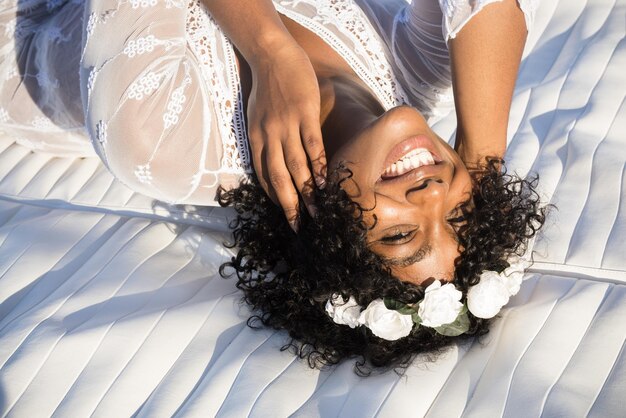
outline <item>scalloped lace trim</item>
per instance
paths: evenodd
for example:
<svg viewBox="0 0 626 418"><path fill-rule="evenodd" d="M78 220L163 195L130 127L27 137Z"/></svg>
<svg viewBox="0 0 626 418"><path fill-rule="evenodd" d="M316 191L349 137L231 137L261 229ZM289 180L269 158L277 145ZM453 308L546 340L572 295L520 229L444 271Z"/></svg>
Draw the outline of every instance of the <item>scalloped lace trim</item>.
<svg viewBox="0 0 626 418"><path fill-rule="evenodd" d="M247 129L245 125L243 103L241 89L234 50L230 42L221 31L200 0L189 0L186 27L190 43L200 64L204 79L208 81L207 86L215 105L223 152L221 166L219 172L251 172L250 153L247 138Z"/></svg>
<svg viewBox="0 0 626 418"><path fill-rule="evenodd" d="M408 97L395 77L385 54L382 42L362 11L352 0L283 0L274 2L277 10L318 35L342 56L359 77L365 82L387 110L398 105L409 103ZM205 80L213 80L207 85L215 104L223 151L220 172L251 172L252 168L245 121L241 88L233 46L220 29L200 0L188 0L187 33L192 48L200 64ZM297 9L300 2L309 6L316 12L311 16L307 16ZM353 45L347 45L328 26L336 27L341 35L351 41Z"/></svg>
<svg viewBox="0 0 626 418"><path fill-rule="evenodd" d="M369 23L367 18L359 6L351 0L275 0L274 3L278 11L310 30L321 38L342 56L359 77L364 81L376 96L386 110L390 109L396 106L409 103L409 99L394 74L385 54L382 40ZM352 41L354 47L352 48L337 38L337 35L330 30L328 26L334 26L344 36ZM305 15L302 7L298 8L301 3L307 5L314 13Z"/></svg>

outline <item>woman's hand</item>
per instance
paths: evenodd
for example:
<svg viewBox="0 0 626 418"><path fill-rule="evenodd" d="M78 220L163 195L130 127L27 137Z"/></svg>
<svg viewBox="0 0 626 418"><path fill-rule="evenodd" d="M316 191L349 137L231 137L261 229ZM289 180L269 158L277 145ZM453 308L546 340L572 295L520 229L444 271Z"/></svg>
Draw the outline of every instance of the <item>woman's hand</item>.
<svg viewBox="0 0 626 418"><path fill-rule="evenodd" d="M248 127L255 171L263 188L274 201L282 207L293 229L298 230L298 190L310 213L314 214L313 195L314 189L309 160L318 186L324 187L326 171L326 162L320 128L320 94L316 76L308 57L296 42L282 22L272 0L201 0L250 66L252 72L253 84L248 106Z"/></svg>
<svg viewBox="0 0 626 418"><path fill-rule="evenodd" d="M292 228L296 232L299 226L298 211L298 192L302 195L305 204L310 214L314 217L316 210L314 203L314 180L318 187L323 188L325 184L326 170L326 160L320 126L320 93L317 78L308 56L294 41L282 45L271 53L251 62L253 84L248 106L248 127L254 167L261 185L273 201L281 206Z"/></svg>

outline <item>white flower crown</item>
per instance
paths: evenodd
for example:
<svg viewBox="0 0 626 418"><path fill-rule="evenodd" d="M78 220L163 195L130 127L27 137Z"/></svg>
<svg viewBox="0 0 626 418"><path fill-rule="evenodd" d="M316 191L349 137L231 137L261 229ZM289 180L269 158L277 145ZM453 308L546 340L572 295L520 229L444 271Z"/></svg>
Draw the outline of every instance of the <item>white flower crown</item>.
<svg viewBox="0 0 626 418"><path fill-rule="evenodd" d="M494 317L508 301L510 297L518 293L525 270L530 264L525 258L513 257L508 260L510 266L500 273L493 271L485 271L481 274L479 283L469 288L466 305L460 302L463 295L452 283L443 284L438 279L426 288L424 298L415 304L409 305L387 298L374 300L364 310L351 295L346 302L340 294L334 293L326 303L325 310L335 323L352 327L365 326L371 330L374 335L383 339L393 341L409 335L414 326L424 326L434 328L436 332L448 336L461 335L469 329L468 309L475 317L486 319Z"/></svg>

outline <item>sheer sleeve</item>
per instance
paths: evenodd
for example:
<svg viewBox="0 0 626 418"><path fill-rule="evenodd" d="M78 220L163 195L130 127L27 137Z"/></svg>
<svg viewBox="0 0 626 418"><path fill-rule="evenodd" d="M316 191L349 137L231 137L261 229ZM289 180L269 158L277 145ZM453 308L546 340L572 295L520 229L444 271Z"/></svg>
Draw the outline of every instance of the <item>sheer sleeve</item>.
<svg viewBox="0 0 626 418"><path fill-rule="evenodd" d="M447 42L458 34L467 22L487 5L500 0L412 0L410 4L399 10L394 19L390 47L399 78L403 86L411 96L414 104L430 117L438 117L446 114L453 108L453 99L451 89L452 83ZM538 0L517 0L525 15L528 28L532 22Z"/></svg>
<svg viewBox="0 0 626 418"><path fill-rule="evenodd" d="M503 0L439 0L440 7L444 14L443 27L443 34L446 42L450 39L455 37L467 22L487 5L493 3L498 2ZM525 20L528 31L530 30L534 18L534 14L538 6L539 0L518 0L518 3L525 16ZM414 3L417 3L424 0L414 0Z"/></svg>
<svg viewBox="0 0 626 418"><path fill-rule="evenodd" d="M96 150L111 172L124 183L138 192L166 202L205 205L215 205L215 190L219 184L236 184L243 173L220 173L223 150L212 97L195 54L190 49L186 40L187 0L131 0L123 1L101 0L88 0L84 16L83 55L81 61L81 95L85 110L86 126Z"/></svg>

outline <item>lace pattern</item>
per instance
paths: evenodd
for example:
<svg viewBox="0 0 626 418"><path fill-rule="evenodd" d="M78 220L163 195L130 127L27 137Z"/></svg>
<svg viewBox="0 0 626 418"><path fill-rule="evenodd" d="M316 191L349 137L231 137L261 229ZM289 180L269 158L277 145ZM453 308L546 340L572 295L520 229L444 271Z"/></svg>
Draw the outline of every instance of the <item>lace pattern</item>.
<svg viewBox="0 0 626 418"><path fill-rule="evenodd" d="M189 75L189 66L186 62L184 63L185 75L181 85L174 90L166 107L166 112L163 114L164 130L168 129L179 122L179 114L183 111L183 107L187 98L185 95L185 89L191 82L191 78Z"/></svg>
<svg viewBox="0 0 626 418"><path fill-rule="evenodd" d="M205 80L210 80L207 85L216 106L223 151L220 172L251 172L250 154L244 118L243 100L241 94L241 89L233 47L203 5L197 0L190 0L188 4L187 32L191 45L200 64ZM223 52L223 58L219 55Z"/></svg>
<svg viewBox="0 0 626 418"><path fill-rule="evenodd" d="M143 76L139 79L132 83L129 88L128 97L129 99L140 100L149 95L158 89L161 82L162 76L154 72L149 72Z"/></svg>
<svg viewBox="0 0 626 418"><path fill-rule="evenodd" d="M0 123L5 123L9 121L10 119L9 113L4 108L0 108Z"/></svg>
<svg viewBox="0 0 626 418"><path fill-rule="evenodd" d="M383 42L367 20L361 9L351 0L280 0L274 2L277 10L308 29L319 36L336 51L341 55L360 78L364 81L379 100L383 106L387 110L401 104L408 104L409 100L401 85L397 82L384 51ZM337 38L339 32L350 44Z"/></svg>
<svg viewBox="0 0 626 418"><path fill-rule="evenodd" d="M108 166L108 160L106 155L107 135L107 124L104 120L99 120L95 127L95 136L94 134L95 141L93 142L94 148L96 152L105 165Z"/></svg>
<svg viewBox="0 0 626 418"><path fill-rule="evenodd" d="M5 0L0 11L0 39L5 58L0 63L0 130L14 136L18 142L29 147L58 155L93 155L94 151L118 178L136 191L170 202L194 204L214 204L214 189L219 184L235 184L252 169L235 49L200 0ZM418 45L413 38L402 38L402 63L394 53L393 35L386 32L384 26L399 22L432 40L429 36L436 31L441 35L443 18L445 38L452 37L485 5L498 0L439 0L439 5L431 0L335 0L273 0L277 10L317 35L338 53L371 90L386 110L401 104L424 105L422 111L427 112L445 100L447 52L444 41L429 55L416 53L420 46L433 46L427 42ZM405 11L418 3L435 7L439 15L436 23L423 21ZM518 0L529 25L538 0ZM69 104L67 92L74 88L82 93L70 95L78 102ZM75 86L68 82L67 74L76 74ZM432 81L423 75L434 75Z"/></svg>

